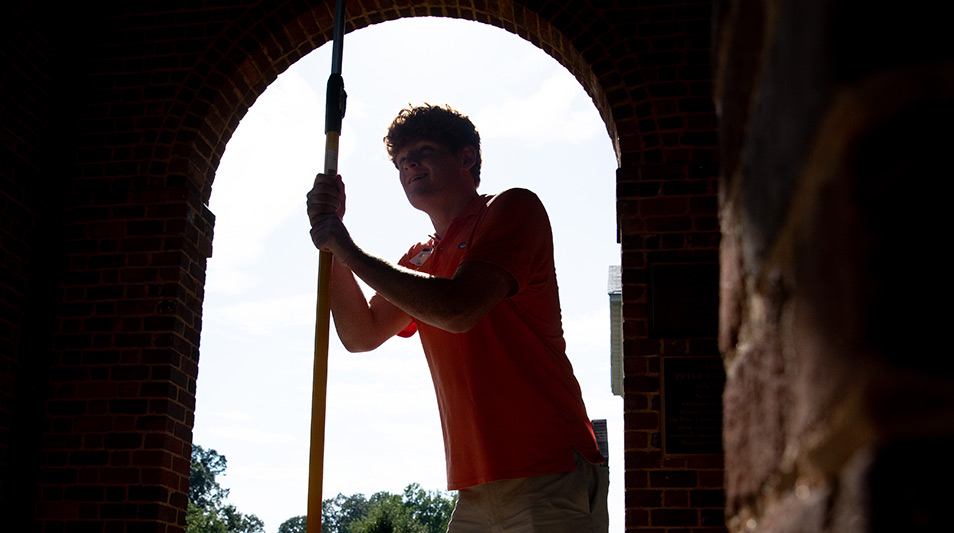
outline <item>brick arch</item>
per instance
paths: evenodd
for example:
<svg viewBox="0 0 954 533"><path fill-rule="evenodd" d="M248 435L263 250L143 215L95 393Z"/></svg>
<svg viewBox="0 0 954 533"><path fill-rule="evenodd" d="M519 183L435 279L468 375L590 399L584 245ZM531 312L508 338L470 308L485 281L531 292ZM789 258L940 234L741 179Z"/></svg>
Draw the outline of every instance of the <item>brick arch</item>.
<svg viewBox="0 0 954 533"><path fill-rule="evenodd" d="M671 458L660 452L662 358L666 355L719 357L714 339L654 338L650 335L649 271L655 263L717 263L719 233L716 212L717 149L710 77L711 5L706 1L672 6L646 5L636 1L624 8L597 7L596 2L462 0L408 5L400 0L381 0L372 6L349 1L347 32L405 17L436 16L474 20L509 31L543 50L571 72L593 100L605 124L617 157L618 237L622 245L624 315L627 323L625 400L626 462L626 489L645 499L627 510L626 522L635 529L668 521L667 526L719 526L721 518L722 457ZM208 201L216 168L237 123L267 86L293 63L332 38L332 0L310 7L294 3L266 13L251 10L232 23L232 31L221 32L190 74L180 98L186 108L172 129L178 132L173 163ZM705 503L682 502L689 489Z"/></svg>
<svg viewBox="0 0 954 533"><path fill-rule="evenodd" d="M306 54L331 40L333 0L310 7L299 6L263 13L251 10L234 23L235 31L225 32L213 43L186 80L178 95L179 105L185 107L184 114L168 117L164 127L176 133L171 168L186 175L208 200L214 175L227 143L241 119L257 98L277 76ZM392 20L409 17L436 16L477 21L509 31L543 50L571 72L591 97L605 124L619 161L623 158L617 132L617 123L622 122L627 131L634 131L634 106L627 91L612 89L621 85L624 74L620 72L609 45L615 45L619 55L622 38L606 16L584 3L564 8L560 2L545 3L535 10L509 1L492 4L473 0L469 2L432 2L427 5L402 7L402 2L393 0L371 7L348 4L347 32Z"/></svg>

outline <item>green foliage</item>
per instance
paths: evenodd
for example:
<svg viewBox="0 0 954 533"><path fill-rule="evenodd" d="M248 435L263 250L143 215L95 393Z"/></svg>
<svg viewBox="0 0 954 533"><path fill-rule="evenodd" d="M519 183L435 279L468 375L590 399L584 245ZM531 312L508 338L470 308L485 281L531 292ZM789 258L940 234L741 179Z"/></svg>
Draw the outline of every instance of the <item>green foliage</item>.
<svg viewBox="0 0 954 533"><path fill-rule="evenodd" d="M445 533L458 496L438 491L424 491L417 482L406 486L402 495L379 492L366 499L362 493L346 496L340 493L334 498L327 499L322 502L322 524L321 533ZM305 533L305 516L300 516L288 520L280 527L278 533Z"/></svg>
<svg viewBox="0 0 954 533"><path fill-rule="evenodd" d="M404 505L400 496L389 494L379 500L377 504L372 507L367 515L352 524L349 533L428 533L428 530L414 519L412 509Z"/></svg>
<svg viewBox="0 0 954 533"><path fill-rule="evenodd" d="M218 475L224 474L227 466L227 461L224 455L220 455L214 449L206 450L200 446L192 445L189 496L189 502L193 503L202 509L211 509L220 506L223 500L228 496L229 490L222 488L216 479Z"/></svg>
<svg viewBox="0 0 954 533"><path fill-rule="evenodd" d="M436 491L425 491L416 482L405 487L403 498L403 505L410 510L412 518L424 527L427 533L445 533L457 500L456 492L451 498L446 497L444 492Z"/></svg>
<svg viewBox="0 0 954 533"><path fill-rule="evenodd" d="M223 516L227 529L231 533L264 533L264 522L253 514L245 515L241 513L232 505L227 505L220 510L220 514Z"/></svg>
<svg viewBox="0 0 954 533"><path fill-rule="evenodd" d="M255 514L243 515L232 505L224 505L224 499L228 496L229 490L222 487L215 478L219 475L224 475L227 464L225 456L218 454L214 449L206 450L197 445L193 445L192 451L188 508L186 518L186 533L264 533L264 523Z"/></svg>
<svg viewBox="0 0 954 533"><path fill-rule="evenodd" d="M216 512L207 510L189 501L188 505L186 519L186 533L229 533L225 524Z"/></svg>
<svg viewBox="0 0 954 533"><path fill-rule="evenodd" d="M300 515L287 520L280 525L277 533L306 533L306 515ZM323 506L324 508L324 501Z"/></svg>
<svg viewBox="0 0 954 533"><path fill-rule="evenodd" d="M322 501L322 524L321 533L349 533L351 524L369 513L372 503L359 493L347 497L340 493L336 497Z"/></svg>

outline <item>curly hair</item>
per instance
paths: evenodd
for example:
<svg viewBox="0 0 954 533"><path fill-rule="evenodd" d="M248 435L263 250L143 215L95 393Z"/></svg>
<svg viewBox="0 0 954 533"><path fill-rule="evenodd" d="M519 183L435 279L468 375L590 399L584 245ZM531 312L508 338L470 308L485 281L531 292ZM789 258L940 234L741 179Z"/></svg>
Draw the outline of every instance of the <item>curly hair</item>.
<svg viewBox="0 0 954 533"><path fill-rule="evenodd" d="M439 142L455 153L467 146L473 146L476 151L475 163L470 170L474 180L475 186L479 185L481 160L480 145L480 137L474 125L469 118L447 105L442 107L424 103L424 105L402 109L389 127L387 134L383 139L392 162L397 153L406 146L420 140Z"/></svg>

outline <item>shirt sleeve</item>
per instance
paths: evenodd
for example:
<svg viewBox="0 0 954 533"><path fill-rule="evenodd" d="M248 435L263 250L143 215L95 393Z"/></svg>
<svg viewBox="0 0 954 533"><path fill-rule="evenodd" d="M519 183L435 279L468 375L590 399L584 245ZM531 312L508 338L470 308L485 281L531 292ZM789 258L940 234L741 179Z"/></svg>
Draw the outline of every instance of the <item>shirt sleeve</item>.
<svg viewBox="0 0 954 533"><path fill-rule="evenodd" d="M416 321L412 318L411 322L404 329L397 333L398 336L404 338L408 338L414 335L418 330Z"/></svg>

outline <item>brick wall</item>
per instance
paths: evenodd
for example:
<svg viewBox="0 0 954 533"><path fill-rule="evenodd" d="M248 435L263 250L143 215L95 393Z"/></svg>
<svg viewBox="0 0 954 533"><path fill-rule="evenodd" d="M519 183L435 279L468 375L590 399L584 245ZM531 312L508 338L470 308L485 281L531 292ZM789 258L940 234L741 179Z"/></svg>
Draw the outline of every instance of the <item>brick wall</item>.
<svg viewBox="0 0 954 533"><path fill-rule="evenodd" d="M14 501L27 531L183 531L205 266L211 251L213 216L205 206L220 157L239 120L266 86L292 63L331 37L331 2L284 1L266 4L236 0L208 6L154 2L105 2L50 16L25 2L15 2L5 22L17 31L3 32L4 61L20 65L4 78L4 277L3 352L1 417L4 505ZM476 20L511 31L540 47L567 67L591 95L617 147L619 235L623 248L627 531L722 531L722 457L665 454L661 448L661 362L668 356L717 357L715 336L663 337L650 333L649 270L656 263L712 263L718 258L719 232L716 215L718 153L711 85L711 7L709 2L386 1L349 3L349 30L405 16L449 16ZM8 455L12 449L36 450L36 459L14 473ZM11 432L18 417L34 427L32 432ZM51 197L39 184L53 182L63 194ZM33 311L40 315L29 331L24 319ZM33 299L31 278L46 298ZM39 249L46 260L32 259Z"/></svg>
<svg viewBox="0 0 954 533"><path fill-rule="evenodd" d="M69 96L62 85L73 71L69 56L57 53L68 35L51 30L67 14L51 10L49 6L25 4L5 6L0 22L0 162L0 293L0 512L14 530L32 521L32 505L36 497L36 477L41 461L38 452L43 421L43 407L55 319L54 309L62 266L61 245L61 208L65 199L71 149L65 138L74 130Z"/></svg>
<svg viewBox="0 0 954 533"><path fill-rule="evenodd" d="M937 193L935 177L952 175L947 164L954 93L951 45L933 4L918 2L894 10L858 1L723 2L719 24L717 101L721 110L722 190L722 299L720 346L726 361L725 420L727 514L730 531L934 531L950 528L943 509L954 494L946 480L954 471L948 450L954 442L954 365L942 354L941 319L929 308L947 272L926 258L934 254L947 198Z"/></svg>
<svg viewBox="0 0 954 533"><path fill-rule="evenodd" d="M617 173L617 203L623 272L624 360L627 531L724 531L721 455L686 456L667 454L662 442L663 422L662 364L665 357L719 357L714 337L662 336L652 331L651 317L654 300L651 291L651 272L653 265L712 263L718 262L719 233L716 212L718 157L714 107L711 96L710 7L707 3L648 8L630 13L633 31L623 42L630 53L619 60L627 93L633 101L614 110L623 117L618 120L621 166Z"/></svg>

